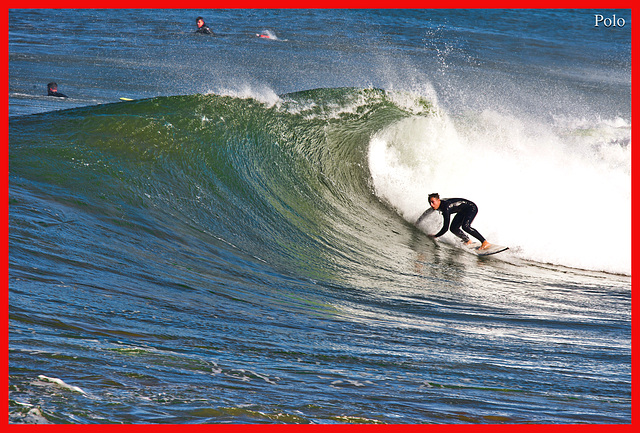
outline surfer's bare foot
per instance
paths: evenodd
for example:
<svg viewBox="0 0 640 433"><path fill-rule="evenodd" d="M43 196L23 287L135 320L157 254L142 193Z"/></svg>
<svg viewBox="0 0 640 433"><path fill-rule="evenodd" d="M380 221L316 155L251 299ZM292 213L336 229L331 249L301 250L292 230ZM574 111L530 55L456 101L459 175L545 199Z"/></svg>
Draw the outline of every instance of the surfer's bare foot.
<svg viewBox="0 0 640 433"><path fill-rule="evenodd" d="M485 240L482 244L478 249L480 250L484 250L489 248L492 245L487 241Z"/></svg>

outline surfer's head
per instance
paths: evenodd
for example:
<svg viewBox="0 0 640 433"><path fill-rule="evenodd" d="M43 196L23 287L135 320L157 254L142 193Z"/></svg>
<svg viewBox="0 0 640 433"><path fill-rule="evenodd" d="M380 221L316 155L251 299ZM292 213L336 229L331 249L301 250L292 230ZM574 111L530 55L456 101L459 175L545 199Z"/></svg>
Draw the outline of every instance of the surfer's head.
<svg viewBox="0 0 640 433"><path fill-rule="evenodd" d="M57 83L53 82L49 83L48 82L47 88L49 92L56 92L57 90Z"/></svg>
<svg viewBox="0 0 640 433"><path fill-rule="evenodd" d="M197 17L196 20L197 27L200 28L205 25L204 19L201 17Z"/></svg>
<svg viewBox="0 0 640 433"><path fill-rule="evenodd" d="M429 194L428 199L430 206L435 210L436 210L440 207L440 203L441 201L438 193L433 193Z"/></svg>

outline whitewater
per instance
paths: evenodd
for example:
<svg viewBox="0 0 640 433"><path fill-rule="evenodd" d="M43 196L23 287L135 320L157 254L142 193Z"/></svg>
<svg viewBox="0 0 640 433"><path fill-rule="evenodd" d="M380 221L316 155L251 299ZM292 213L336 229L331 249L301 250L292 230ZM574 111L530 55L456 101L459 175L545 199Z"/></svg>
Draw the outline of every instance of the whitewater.
<svg viewBox="0 0 640 433"><path fill-rule="evenodd" d="M630 125L621 118L585 124L579 120L557 120L553 125L536 123L534 119L515 118L489 110L477 114L453 117L439 110L434 116L405 119L376 134L369 149L369 164L376 193L387 201L409 222L414 222L427 206L425 196L430 192L440 192L445 197L472 197L482 208L474 223L494 243L510 246L518 257L533 261L615 273L631 274L631 180ZM438 232L443 220L434 217L430 229L431 234Z"/></svg>

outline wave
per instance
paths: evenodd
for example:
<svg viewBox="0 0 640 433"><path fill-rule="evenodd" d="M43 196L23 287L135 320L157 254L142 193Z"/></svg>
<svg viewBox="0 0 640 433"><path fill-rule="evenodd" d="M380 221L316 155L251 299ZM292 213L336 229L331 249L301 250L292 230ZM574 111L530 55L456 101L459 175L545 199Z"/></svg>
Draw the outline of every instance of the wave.
<svg viewBox="0 0 640 433"><path fill-rule="evenodd" d="M383 197L409 221L415 221L426 206L426 194L437 191L446 197L467 197L478 203L480 211L473 225L491 241L510 246L520 258L584 269L629 274L631 267L631 172L630 125L622 119L607 121L556 119L552 126L487 110L481 113L466 114L453 118L442 112L438 116L406 118L378 133L372 140L369 162L377 194ZM442 223L436 219L424 230L435 233Z"/></svg>
<svg viewBox="0 0 640 433"><path fill-rule="evenodd" d="M409 226L426 207L426 194L437 191L446 196L468 196L481 208L475 226L493 242L508 244L522 258L588 269L624 273L630 270L630 126L623 121L587 125L558 119L552 131L492 111L451 117L426 98L418 95L374 89L339 88L310 90L278 96L268 91L257 96L250 88L240 93L175 96L73 109L10 119L10 190L13 205L25 199L21 187L46 200L59 202L75 210L71 218L81 227L101 227L107 231L121 231L144 244L151 261L154 242L187 249L195 256L200 248L214 248L223 261L227 252L240 261L264 263L310 278L353 278L389 269L398 249L396 235L413 229Z"/></svg>

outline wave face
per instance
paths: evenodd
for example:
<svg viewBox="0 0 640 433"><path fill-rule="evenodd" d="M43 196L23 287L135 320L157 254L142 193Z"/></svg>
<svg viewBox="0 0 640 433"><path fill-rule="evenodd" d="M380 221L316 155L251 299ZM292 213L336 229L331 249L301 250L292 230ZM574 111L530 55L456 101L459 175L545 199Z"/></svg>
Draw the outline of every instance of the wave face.
<svg viewBox="0 0 640 433"><path fill-rule="evenodd" d="M11 118L9 122L9 229L11 422L280 422L284 423L549 422L620 422L630 419L630 284L627 277L541 264L545 262L622 272L624 266L604 255L589 262L593 252L561 248L567 239L557 228L559 215L580 228L611 216L604 211L570 217L571 199L591 208L600 192L624 195L628 174L626 124L570 125L536 141L528 129L486 111L475 117L446 115L434 101L408 93L358 88L335 88L276 95L201 95L164 97ZM467 195L481 205L476 226L493 241L512 245L514 252L503 259L480 260L444 243L434 244L411 224L425 206L425 194L437 190ZM585 183L599 169L605 186L592 185L594 197L579 194L573 181ZM564 194L547 209L544 198L552 187ZM572 149L587 144L600 151L590 159ZM568 137L555 153L548 147L562 135Z"/></svg>
<svg viewBox="0 0 640 433"><path fill-rule="evenodd" d="M241 254L291 270L306 269L310 276L327 272L327 263L340 267L342 260L353 261L354 257L341 259L345 251L352 251L360 262L385 260L370 251L379 251L389 213L370 192L366 159L370 138L375 132L408 115L407 111L395 105L382 90L328 89L288 95L274 104L270 101L214 95L168 97L54 113L11 121L11 168L13 185L19 185L21 177L46 186L40 193L43 197L62 196L61 201L83 215L81 224L92 231L101 226L126 232L148 249L148 242L176 242L180 245L200 248L202 243L211 243L231 254Z"/></svg>

